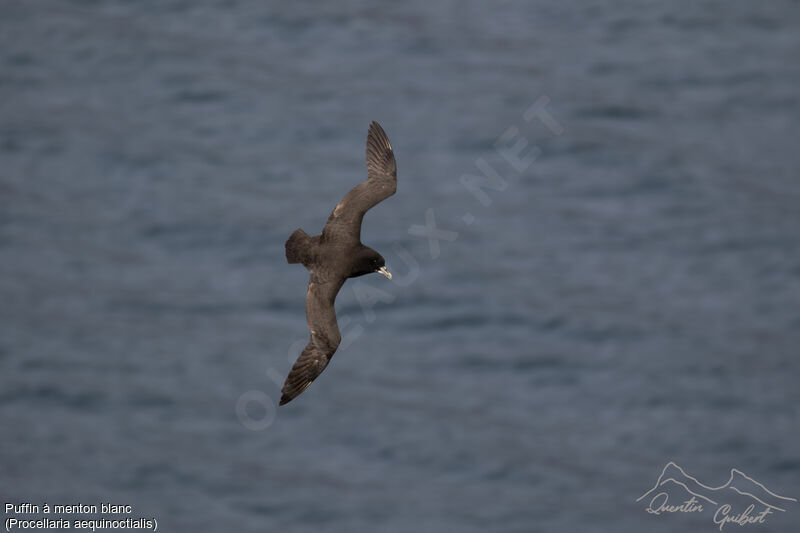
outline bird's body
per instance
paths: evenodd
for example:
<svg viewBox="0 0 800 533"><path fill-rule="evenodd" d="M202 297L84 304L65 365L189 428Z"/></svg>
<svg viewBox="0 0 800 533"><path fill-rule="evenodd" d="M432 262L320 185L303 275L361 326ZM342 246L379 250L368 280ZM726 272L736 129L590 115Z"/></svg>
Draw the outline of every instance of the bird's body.
<svg viewBox="0 0 800 533"><path fill-rule="evenodd" d="M377 122L371 122L367 139L367 161L368 179L351 190L334 209L320 235L310 236L301 229L295 230L286 242L286 258L289 263L302 263L310 272L306 303L306 313L310 337L309 342L290 371L282 390L281 405L290 401L302 392L326 367L341 340L334 308L335 298L346 279L374 272L382 273L391 279L382 256L378 252L360 243L360 229L364 214L372 207L396 192L396 165L392 148L384 131Z"/></svg>

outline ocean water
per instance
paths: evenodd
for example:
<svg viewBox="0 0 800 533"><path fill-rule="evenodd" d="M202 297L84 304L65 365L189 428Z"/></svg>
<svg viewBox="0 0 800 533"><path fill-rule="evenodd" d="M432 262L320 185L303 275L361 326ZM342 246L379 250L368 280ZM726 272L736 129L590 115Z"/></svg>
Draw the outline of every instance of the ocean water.
<svg viewBox="0 0 800 533"><path fill-rule="evenodd" d="M709 512L651 515L637 498L651 488L670 460L708 486L723 485L734 467L781 495L800 499L800 152L800 8L793 2L750 3L472 2L330 3L6 0L0 10L0 501L132 505L131 517L156 518L162 531L601 532L718 531ZM361 239L385 255L394 281L375 275L348 281L336 302L345 343L320 378L299 398L278 410L280 384L305 338L306 270L285 262L282 243L297 226L317 234L337 201L364 176L364 139L370 120L380 121L396 149L399 191L366 215ZM791 503L759 525L726 525L724 531L798 531L800 503ZM471 177L487 172L494 181L476 190Z"/></svg>

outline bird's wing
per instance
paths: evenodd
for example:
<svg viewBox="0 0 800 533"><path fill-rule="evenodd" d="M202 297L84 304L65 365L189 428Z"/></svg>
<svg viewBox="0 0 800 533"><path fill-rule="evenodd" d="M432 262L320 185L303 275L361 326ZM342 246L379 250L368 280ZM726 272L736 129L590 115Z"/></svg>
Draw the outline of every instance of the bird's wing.
<svg viewBox="0 0 800 533"><path fill-rule="evenodd" d="M348 192L331 213L323 231L323 236L328 239L360 242L360 233L363 216L372 207L395 193L397 185L396 163L391 145L386 134L379 124L373 121L370 125L367 138L366 157L368 179L358 185Z"/></svg>
<svg viewBox="0 0 800 533"><path fill-rule="evenodd" d="M344 278L339 281L320 282L312 275L309 282L306 303L306 311L308 326L310 333L310 340L293 366L284 384L280 401L280 405L287 403L304 391L311 383L325 368L336 350L341 340L335 313L334 302L339 290L344 282Z"/></svg>

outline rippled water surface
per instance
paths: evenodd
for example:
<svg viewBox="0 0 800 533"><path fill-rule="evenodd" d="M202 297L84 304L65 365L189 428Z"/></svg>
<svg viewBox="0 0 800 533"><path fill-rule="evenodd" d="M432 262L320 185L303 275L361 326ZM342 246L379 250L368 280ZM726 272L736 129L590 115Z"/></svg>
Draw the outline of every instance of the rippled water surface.
<svg viewBox="0 0 800 533"><path fill-rule="evenodd" d="M0 500L18 502L130 504L138 516L156 517L163 531L520 531L716 531L710 516L650 516L637 500L671 459L708 485L722 485L735 466L779 493L800 499L800 239L800 92L800 9L794 2L748 3L467 2L327 3L12 0L0 6ZM399 160L398 193L366 215L362 239L385 255L396 279L370 276L347 282L336 302L345 343L323 375L298 400L276 410L280 384L307 333L304 312L307 272L283 259L283 242L297 226L316 234L343 193L364 178L364 137L370 120L381 121ZM790 532L800 523L800 503L760 527L727 529ZM461 181L488 166L497 174L496 186L474 195ZM410 227L426 225L426 213L447 233L433 246ZM527 159L516 161L499 153L499 148L515 146Z"/></svg>

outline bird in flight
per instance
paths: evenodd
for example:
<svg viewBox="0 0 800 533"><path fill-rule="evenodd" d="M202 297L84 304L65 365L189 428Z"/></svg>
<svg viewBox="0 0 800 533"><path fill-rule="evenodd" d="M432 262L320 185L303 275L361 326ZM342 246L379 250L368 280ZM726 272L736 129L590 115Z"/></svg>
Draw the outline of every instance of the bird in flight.
<svg viewBox="0 0 800 533"><path fill-rule="evenodd" d="M380 125L373 121L368 130L366 151L367 179L348 192L331 213L320 235L310 236L301 229L294 230L285 245L286 257L289 264L302 263L310 272L306 300L306 314L310 340L294 364L283 386L280 405L284 405L302 393L326 367L341 342L334 306L335 298L346 279L377 272L391 280L392 276L386 268L383 256L360 241L362 219L367 211L396 192L396 163L391 145L386 134Z"/></svg>

